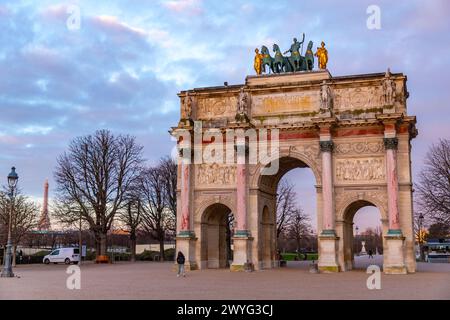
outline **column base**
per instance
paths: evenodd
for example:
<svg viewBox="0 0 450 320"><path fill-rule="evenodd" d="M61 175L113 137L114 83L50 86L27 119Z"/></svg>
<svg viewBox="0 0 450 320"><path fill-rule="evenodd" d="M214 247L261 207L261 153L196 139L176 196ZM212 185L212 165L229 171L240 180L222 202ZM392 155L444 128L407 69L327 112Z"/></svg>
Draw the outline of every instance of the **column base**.
<svg viewBox="0 0 450 320"><path fill-rule="evenodd" d="M407 274L407 269L405 263L404 247L404 243L405 237L402 235L401 230L389 230L385 237L386 245L387 252L384 252L384 257L383 270L385 274Z"/></svg>
<svg viewBox="0 0 450 320"><path fill-rule="evenodd" d="M236 230L233 240L234 249L233 254L233 262L230 267L230 271L254 271L254 265L252 261L251 254L251 244L253 239L250 235L250 232L247 230Z"/></svg>
<svg viewBox="0 0 450 320"><path fill-rule="evenodd" d="M183 253L185 257L185 271L197 270L199 269L196 261L195 260L195 243L197 239L194 232L191 230L183 230L178 233L176 240L176 247L175 258L179 250ZM175 264L174 269L177 270L176 266Z"/></svg>
<svg viewBox="0 0 450 320"><path fill-rule="evenodd" d="M336 236L335 230L323 230L319 238L319 252L318 271L325 273L330 273L341 272L340 267L338 263L338 259L337 255L338 251L338 243L339 237Z"/></svg>

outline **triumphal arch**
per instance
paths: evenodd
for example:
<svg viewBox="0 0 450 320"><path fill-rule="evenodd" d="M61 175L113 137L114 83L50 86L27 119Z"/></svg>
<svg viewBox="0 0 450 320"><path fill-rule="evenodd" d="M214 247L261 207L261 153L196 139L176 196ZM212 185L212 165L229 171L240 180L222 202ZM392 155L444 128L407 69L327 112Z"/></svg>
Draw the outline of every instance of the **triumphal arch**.
<svg viewBox="0 0 450 320"><path fill-rule="evenodd" d="M279 180L290 169L307 166L314 172L316 189L319 253L318 268L323 272L334 272L351 270L353 266L353 216L359 208L368 205L378 207L382 220L384 261L383 272L401 274L415 272L415 263L412 209L411 141L416 135L416 117L407 114L407 98L406 75L388 72L333 77L327 70L247 76L244 84L193 89L180 92L181 114L179 125L171 129L171 135L177 136L180 155L178 177L177 248L185 254L187 267L191 269L219 268L227 266L226 233L227 216L231 212L235 218L231 270L238 270L272 268L278 266L276 240L276 191ZM253 151L255 144L257 149L267 148L267 152Z"/></svg>

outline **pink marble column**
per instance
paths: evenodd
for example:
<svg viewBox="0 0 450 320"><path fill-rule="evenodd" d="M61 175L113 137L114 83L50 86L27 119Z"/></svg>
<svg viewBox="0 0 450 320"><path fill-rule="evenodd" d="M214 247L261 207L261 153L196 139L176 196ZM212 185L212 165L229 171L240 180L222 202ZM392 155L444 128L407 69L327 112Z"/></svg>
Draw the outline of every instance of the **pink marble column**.
<svg viewBox="0 0 450 320"><path fill-rule="evenodd" d="M400 230L399 216L398 199L398 183L397 166L396 151L398 143L397 138L385 138L384 143L386 151L386 167L387 189L388 204L389 226L389 230Z"/></svg>
<svg viewBox="0 0 450 320"><path fill-rule="evenodd" d="M246 177L247 175L246 170L245 155L238 155L238 159L236 168L237 186L237 207L236 218L237 222L236 226L236 230L247 230L247 184Z"/></svg>
<svg viewBox="0 0 450 320"><path fill-rule="evenodd" d="M190 185L190 174L191 166L183 161L181 161L181 231L185 231L190 230L190 215L189 211Z"/></svg>
<svg viewBox="0 0 450 320"><path fill-rule="evenodd" d="M323 230L334 230L333 203L333 190L332 167L332 149L333 145L332 141L321 141L320 146L322 154L322 191L323 213Z"/></svg>

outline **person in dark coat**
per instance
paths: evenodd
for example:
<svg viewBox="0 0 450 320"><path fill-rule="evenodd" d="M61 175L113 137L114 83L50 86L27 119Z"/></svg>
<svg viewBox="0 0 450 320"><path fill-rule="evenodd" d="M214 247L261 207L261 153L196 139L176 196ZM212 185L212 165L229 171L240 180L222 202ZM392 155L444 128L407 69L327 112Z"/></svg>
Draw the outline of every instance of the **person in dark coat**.
<svg viewBox="0 0 450 320"><path fill-rule="evenodd" d="M368 251L369 258L372 258L373 260L373 252L370 248Z"/></svg>
<svg viewBox="0 0 450 320"><path fill-rule="evenodd" d="M179 251L177 255L177 259L176 259L178 266L178 270L177 277L180 277L181 274L184 278L185 276L185 265L184 267L185 261L185 257L181 251Z"/></svg>

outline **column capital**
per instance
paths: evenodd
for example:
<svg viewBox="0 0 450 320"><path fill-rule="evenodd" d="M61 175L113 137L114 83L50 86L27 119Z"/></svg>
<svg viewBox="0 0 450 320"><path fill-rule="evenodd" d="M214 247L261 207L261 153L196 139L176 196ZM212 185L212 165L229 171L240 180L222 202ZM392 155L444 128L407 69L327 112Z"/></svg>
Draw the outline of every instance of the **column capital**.
<svg viewBox="0 0 450 320"><path fill-rule="evenodd" d="M320 151L323 152L332 152L334 146L333 141L329 140L325 140L327 141L320 141L319 143L320 147Z"/></svg>
<svg viewBox="0 0 450 320"><path fill-rule="evenodd" d="M394 137L390 137L392 138L384 138L383 140L385 149L392 149L396 150L398 146L398 138Z"/></svg>

